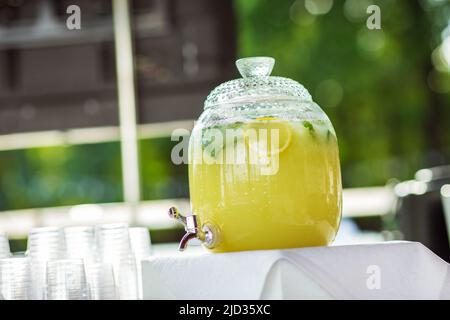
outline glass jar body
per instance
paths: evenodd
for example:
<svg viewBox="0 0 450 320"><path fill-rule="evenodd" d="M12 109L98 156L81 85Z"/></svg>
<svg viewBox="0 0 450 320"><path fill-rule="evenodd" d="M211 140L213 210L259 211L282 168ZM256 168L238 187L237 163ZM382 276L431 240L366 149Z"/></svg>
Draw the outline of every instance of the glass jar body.
<svg viewBox="0 0 450 320"><path fill-rule="evenodd" d="M335 132L327 116L314 102L291 99L271 99L214 106L205 110L194 127L189 143L189 181L192 212L198 216L201 225L210 225L218 233L216 242L211 251L222 252L265 249L277 249L327 245L333 241L338 229L341 217L342 191L338 147Z"/></svg>

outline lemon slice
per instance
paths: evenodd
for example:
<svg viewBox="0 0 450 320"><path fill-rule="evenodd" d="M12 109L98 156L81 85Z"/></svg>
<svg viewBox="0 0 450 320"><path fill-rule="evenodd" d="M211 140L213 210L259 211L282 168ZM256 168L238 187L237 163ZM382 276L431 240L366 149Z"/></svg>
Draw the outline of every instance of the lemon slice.
<svg viewBox="0 0 450 320"><path fill-rule="evenodd" d="M291 143L292 135L292 128L288 121L282 120L276 117L260 117L246 124L244 128L244 135L245 141L251 151L256 152L260 157L276 155L286 150ZM275 140L273 144L271 139L277 137L278 132L278 144ZM261 149L261 144L264 147Z"/></svg>

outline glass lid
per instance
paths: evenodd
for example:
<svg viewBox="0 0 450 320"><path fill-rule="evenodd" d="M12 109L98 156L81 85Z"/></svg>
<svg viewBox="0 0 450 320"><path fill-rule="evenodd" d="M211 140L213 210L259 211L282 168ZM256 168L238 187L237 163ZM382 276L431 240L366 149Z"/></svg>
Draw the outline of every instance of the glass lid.
<svg viewBox="0 0 450 320"><path fill-rule="evenodd" d="M251 103L263 100L278 99L291 99L311 102L312 98L308 91L300 84L292 79L275 76L270 76L275 63L275 59L270 57L250 57L237 60L236 65L242 77L238 79L232 80L221 84L211 91L205 102L205 109L214 106L222 104L245 103Z"/></svg>

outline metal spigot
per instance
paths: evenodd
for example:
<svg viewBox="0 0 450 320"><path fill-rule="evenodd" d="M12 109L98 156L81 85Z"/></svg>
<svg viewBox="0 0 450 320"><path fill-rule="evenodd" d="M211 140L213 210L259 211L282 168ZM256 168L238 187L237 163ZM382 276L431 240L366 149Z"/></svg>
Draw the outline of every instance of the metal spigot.
<svg viewBox="0 0 450 320"><path fill-rule="evenodd" d="M187 247L188 243L191 239L196 238L200 240L207 248L212 249L215 245L217 241L218 235L217 230L209 224L205 224L202 228L199 227L197 215L191 215L185 216L181 214L177 208L171 207L168 212L170 217L176 220L184 225L186 233L182 238L179 244L179 251L184 251Z"/></svg>

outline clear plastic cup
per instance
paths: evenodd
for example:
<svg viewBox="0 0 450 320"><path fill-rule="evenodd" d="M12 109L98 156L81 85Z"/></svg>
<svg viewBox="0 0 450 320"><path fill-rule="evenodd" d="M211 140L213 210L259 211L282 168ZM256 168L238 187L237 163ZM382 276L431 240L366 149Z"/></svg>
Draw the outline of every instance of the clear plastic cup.
<svg viewBox="0 0 450 320"><path fill-rule="evenodd" d="M11 256L10 248L9 243L8 237L6 233L1 231L0 232L0 259L7 258Z"/></svg>
<svg viewBox="0 0 450 320"><path fill-rule="evenodd" d="M67 258L74 259L83 259L87 262L95 262L96 253L95 232L94 227L90 226L78 226L76 227L68 227L64 229L65 240L66 250L66 254Z"/></svg>
<svg viewBox="0 0 450 320"><path fill-rule="evenodd" d="M118 289L115 282L114 275L113 266L110 264L106 264L98 263L91 266L90 282L91 296L92 300L117 300L119 297Z"/></svg>
<svg viewBox="0 0 450 320"><path fill-rule="evenodd" d="M30 259L32 290L32 295L33 299L40 300L44 298L45 289L46 269L47 262L55 260L64 259L66 254L64 234L62 229L55 227L46 227L44 228L35 228L30 230L28 238L27 249L27 255Z"/></svg>
<svg viewBox="0 0 450 320"><path fill-rule="evenodd" d="M119 296L120 300L133 300L138 298L137 276L136 263L131 247L129 233L127 224L107 224L105 225L100 225L96 227L96 235L98 255L101 263L110 264L113 266L115 281L118 288Z"/></svg>
<svg viewBox="0 0 450 320"><path fill-rule="evenodd" d="M96 275L94 274L95 270L91 270L98 260L97 257L96 245L95 236L95 228L92 226L77 226L75 227L66 227L64 230L66 250L66 257L69 259L83 259L84 262L87 280L89 285L93 282Z"/></svg>
<svg viewBox="0 0 450 320"><path fill-rule="evenodd" d="M142 259L147 257L151 255L151 243L149 231L146 227L133 227L129 228L129 232L131 245L134 256L138 259Z"/></svg>
<svg viewBox="0 0 450 320"><path fill-rule="evenodd" d="M47 300L90 300L90 293L84 266L84 261L81 259L65 259L63 260L55 260L47 262L46 275L46 294L45 296Z"/></svg>
<svg viewBox="0 0 450 320"><path fill-rule="evenodd" d="M151 243L150 236L148 228L142 227L133 227L129 228L129 232L131 245L134 256L136 260L137 277L138 291L138 298L143 300L142 276L142 272L141 263L143 259L151 255Z"/></svg>
<svg viewBox="0 0 450 320"><path fill-rule="evenodd" d="M27 300L31 298L31 285L29 267L30 269L29 260L27 257L12 257L10 258L0 259L0 295L7 300Z"/></svg>
<svg viewBox="0 0 450 320"><path fill-rule="evenodd" d="M106 225L101 225L96 227L96 237L98 250L100 255L102 259L110 261L114 261L121 260L131 254L131 248L129 236L128 226L125 224L108 224Z"/></svg>
<svg viewBox="0 0 450 320"><path fill-rule="evenodd" d="M42 228L35 228L31 229L28 236L27 249L27 253L32 259L35 258L41 260L53 260L60 259L65 257L65 247L64 234L62 229L55 227L46 227Z"/></svg>

